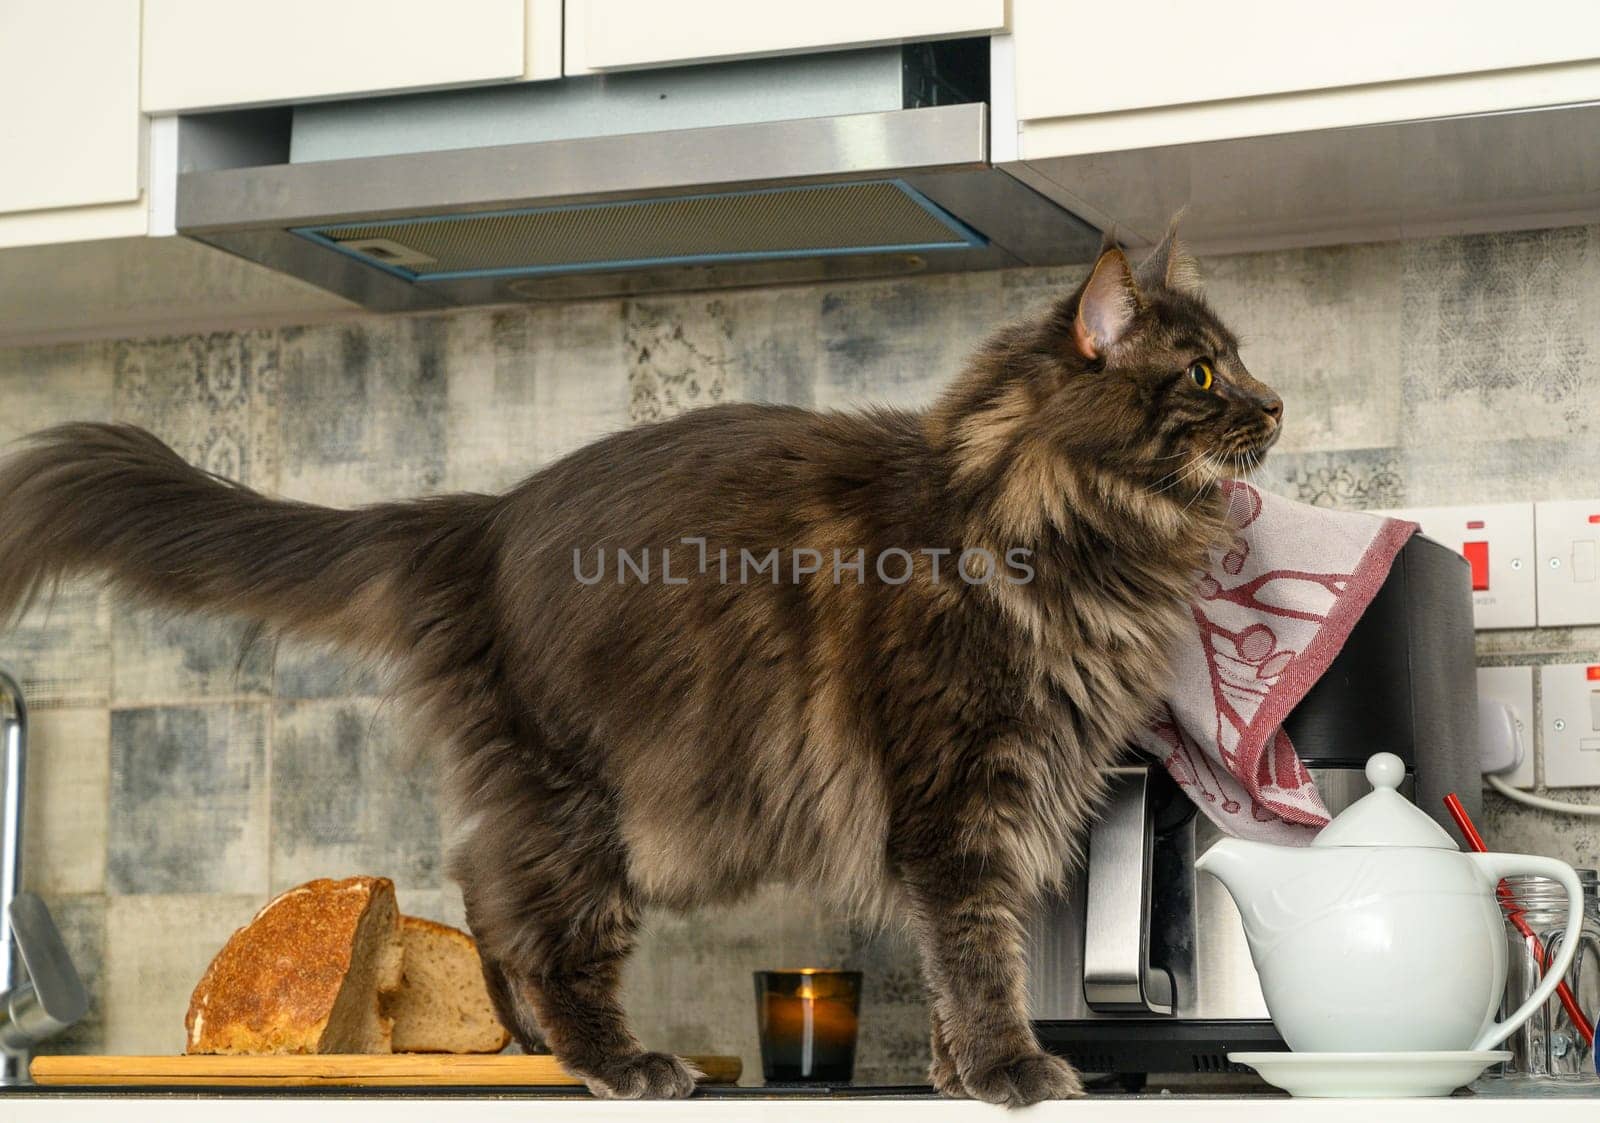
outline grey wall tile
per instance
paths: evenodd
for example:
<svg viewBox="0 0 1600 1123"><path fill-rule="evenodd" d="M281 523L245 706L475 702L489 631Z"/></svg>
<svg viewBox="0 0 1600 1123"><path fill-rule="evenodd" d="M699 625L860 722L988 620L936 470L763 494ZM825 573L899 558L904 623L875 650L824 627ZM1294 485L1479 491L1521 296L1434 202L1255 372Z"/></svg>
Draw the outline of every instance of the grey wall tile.
<svg viewBox="0 0 1600 1123"><path fill-rule="evenodd" d="M285 329L281 334L280 489L291 498L338 506L351 506L383 500L408 498L440 491L445 479L446 394L453 339L451 317L432 316L378 320L309 329Z"/></svg>
<svg viewBox="0 0 1600 1123"><path fill-rule="evenodd" d="M861 1035L858 1050L856 1079L860 1082L882 1084L918 1084L926 1082L930 1058L930 1033L929 1010L916 949L908 934L900 927L871 932L852 927L844 929L846 947L838 957L841 966L863 972Z"/></svg>
<svg viewBox="0 0 1600 1123"><path fill-rule="evenodd" d="M371 700L280 702L275 709L272 754L272 885L275 892L318 876L383 875L410 889L435 889L441 887L441 842L436 787L430 763L408 727L397 725L394 710Z"/></svg>
<svg viewBox="0 0 1600 1123"><path fill-rule="evenodd" d="M108 420L113 414L114 346L104 343L0 349L0 388L7 405L0 419L0 448L23 436L67 421Z"/></svg>
<svg viewBox="0 0 1600 1123"><path fill-rule="evenodd" d="M105 891L110 760L110 714L104 709L34 711L30 714L27 792L24 885L42 895L97 894Z"/></svg>
<svg viewBox="0 0 1600 1123"><path fill-rule="evenodd" d="M467 930L464 905L460 889L452 883L447 883L438 888L417 888L401 885L396 887L397 900L402 914L420 917Z"/></svg>
<svg viewBox="0 0 1600 1123"><path fill-rule="evenodd" d="M106 1030L104 1014L108 979L105 964L107 899L102 894L76 896L50 896L46 903L89 998L88 1010L81 1020L41 1045L36 1051L43 1054L87 1054L104 1052Z"/></svg>
<svg viewBox="0 0 1600 1123"><path fill-rule="evenodd" d="M102 991L105 1052L116 1054L181 1054L186 1043L184 1021L191 994L210 962L232 933L250 920L266 899L260 894L202 893L177 895L112 896L106 904L106 940Z"/></svg>
<svg viewBox="0 0 1600 1123"><path fill-rule="evenodd" d="M801 890L771 885L739 905L704 910L692 916L658 911L650 914L637 951L626 967L624 1001L637 1033L649 1048L742 1056L746 1083L760 1083L761 1073L752 974L754 970L806 966L840 966L832 959L840 942L810 896Z"/></svg>
<svg viewBox="0 0 1600 1123"><path fill-rule="evenodd" d="M111 784L108 877L111 893L127 894L264 892L267 882L266 704L220 703L201 706L117 710L111 714Z"/></svg>
<svg viewBox="0 0 1600 1123"><path fill-rule="evenodd" d="M1048 305L1072 293L1088 276L1088 265L1017 269L1004 271L1001 275L1000 304L1002 318L1010 320L1036 314Z"/></svg>
<svg viewBox="0 0 1600 1123"><path fill-rule="evenodd" d="M470 359L452 367L449 394L449 487L500 493L542 466L628 424L628 370L624 352L622 312L619 302L601 301L575 305L538 306L475 316L461 328L475 342L487 335L489 355L480 354L481 342L470 344Z"/></svg>
<svg viewBox="0 0 1600 1123"><path fill-rule="evenodd" d="M274 642L269 640L273 648L273 693L277 698L288 699L334 698L360 696L382 696L386 693L383 676L378 668L323 645L283 638Z"/></svg>
<svg viewBox="0 0 1600 1123"><path fill-rule="evenodd" d="M843 286L824 292L820 312L821 350L815 404L822 408L837 408L875 404L913 408L928 404L955 376L987 335L1008 320L1000 301L1001 279L994 273L948 274L918 280Z"/></svg>
<svg viewBox="0 0 1600 1123"><path fill-rule="evenodd" d="M1280 451L1357 449L1398 444L1402 434L1401 363L1401 248L1396 245L1374 245L1243 255L1203 262L1205 291L1220 317L1242 338L1241 357L1253 374L1274 388L1285 400L1285 422Z"/></svg>
<svg viewBox="0 0 1600 1123"><path fill-rule="evenodd" d="M5 636L0 656L22 679L30 704L36 707L105 705L110 689L110 600L94 581L70 581L52 595L48 591ZM114 344L98 343L0 350L0 391L7 405L0 420L0 453L9 452L16 438L68 421L111 419L114 409Z"/></svg>
<svg viewBox="0 0 1600 1123"><path fill-rule="evenodd" d="M725 397L730 400L813 406L820 359L821 291L813 286L728 294L721 301L731 329L725 348Z"/></svg>
<svg viewBox="0 0 1600 1123"><path fill-rule="evenodd" d="M1589 232L1583 227L1403 243L1403 329L1401 337L1407 431L1414 443L1460 444L1482 439L1557 438L1593 432L1600 421L1594 410L1600 378L1588 346L1600 266L1591 256Z"/></svg>
<svg viewBox="0 0 1600 1123"><path fill-rule="evenodd" d="M113 596L112 654L112 703L119 706L137 706L226 697L266 697L272 686L272 644L265 637L255 636L249 624L227 618L141 607Z"/></svg>
<svg viewBox="0 0 1600 1123"><path fill-rule="evenodd" d="M4 637L4 661L20 676L28 702L35 708L105 706L111 693L111 595L96 582L86 579L64 581L57 590L46 590Z"/></svg>

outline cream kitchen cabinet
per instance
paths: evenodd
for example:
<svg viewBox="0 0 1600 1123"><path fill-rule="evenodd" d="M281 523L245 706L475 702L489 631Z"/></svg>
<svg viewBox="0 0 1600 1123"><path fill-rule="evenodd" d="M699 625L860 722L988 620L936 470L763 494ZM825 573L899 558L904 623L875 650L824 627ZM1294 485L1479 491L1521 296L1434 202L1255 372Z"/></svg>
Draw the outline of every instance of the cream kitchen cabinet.
<svg viewBox="0 0 1600 1123"><path fill-rule="evenodd" d="M565 73L571 74L840 49L877 44L990 34L1005 28L1006 0L810 0L800 3L778 3L767 0L565 0Z"/></svg>
<svg viewBox="0 0 1600 1123"><path fill-rule="evenodd" d="M1600 168L1585 138L1600 122L1600 6L1593 0L1526 0L1510 8L1496 0L1349 0L1330 5L1261 0L1134 0L1112 5L1079 0L1012 0L1011 37L997 53L993 147L997 163L1098 226L1116 225L1133 242L1158 237L1168 215L1187 204L1191 240L1213 252L1600 221Z"/></svg>
<svg viewBox="0 0 1600 1123"><path fill-rule="evenodd" d="M0 149L6 170L0 176L0 246L144 232L140 203L143 127L138 105L140 0L5 0L0 3Z"/></svg>
<svg viewBox="0 0 1600 1123"><path fill-rule="evenodd" d="M147 114L159 114L460 85L560 76L562 0L275 0L144 0L142 107Z"/></svg>

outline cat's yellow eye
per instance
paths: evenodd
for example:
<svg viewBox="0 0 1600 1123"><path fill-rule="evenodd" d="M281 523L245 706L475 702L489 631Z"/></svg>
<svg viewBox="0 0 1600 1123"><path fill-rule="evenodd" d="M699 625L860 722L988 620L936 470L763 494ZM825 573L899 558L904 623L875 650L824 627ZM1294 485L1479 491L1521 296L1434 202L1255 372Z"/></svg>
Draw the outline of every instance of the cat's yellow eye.
<svg viewBox="0 0 1600 1123"><path fill-rule="evenodd" d="M1194 384L1202 390L1211 390L1214 380L1214 375L1211 365L1205 360L1196 360L1188 369L1188 373Z"/></svg>

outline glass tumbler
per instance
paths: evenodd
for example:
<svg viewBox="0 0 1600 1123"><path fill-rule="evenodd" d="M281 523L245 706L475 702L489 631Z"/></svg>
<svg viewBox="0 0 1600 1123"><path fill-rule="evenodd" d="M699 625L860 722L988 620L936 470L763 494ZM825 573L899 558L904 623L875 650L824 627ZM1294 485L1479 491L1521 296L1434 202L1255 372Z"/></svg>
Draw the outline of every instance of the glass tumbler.
<svg viewBox="0 0 1600 1123"><path fill-rule="evenodd" d="M1505 1078L1600 1083L1593 1046L1585 1037L1558 996L1554 995L1500 1047L1513 1053L1500 1074ZM1559 884L1534 877L1517 876L1504 879L1512 898L1502 904L1519 909L1534 938L1525 937L1508 916L1505 929L1508 941L1507 987L1501 1015L1517 1008L1535 988L1543 974L1533 939L1545 949L1547 960L1555 956L1564 937L1566 897ZM1584 919L1580 938L1582 943L1565 979L1589 1028L1600 1014L1600 875L1593 869L1576 870L1584 891Z"/></svg>

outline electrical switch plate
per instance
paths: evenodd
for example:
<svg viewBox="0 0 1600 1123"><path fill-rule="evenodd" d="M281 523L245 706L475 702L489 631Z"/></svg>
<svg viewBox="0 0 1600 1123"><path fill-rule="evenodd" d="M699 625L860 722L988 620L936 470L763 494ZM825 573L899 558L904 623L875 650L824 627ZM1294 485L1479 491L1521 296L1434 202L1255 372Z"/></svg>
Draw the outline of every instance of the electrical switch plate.
<svg viewBox="0 0 1600 1123"><path fill-rule="evenodd" d="M1544 785L1551 788L1600 786L1600 665L1592 664L1543 665L1539 671L1541 702L1541 735L1544 764Z"/></svg>
<svg viewBox="0 0 1600 1123"><path fill-rule="evenodd" d="M1600 624L1600 577L1597 573L1597 550L1600 546L1600 499L1590 500L1543 502L1536 504L1538 566L1538 622L1540 626Z"/></svg>
<svg viewBox="0 0 1600 1123"><path fill-rule="evenodd" d="M1388 510L1378 513L1419 523L1423 534L1464 555L1471 567L1475 628L1480 629L1533 628L1540 622L1537 609L1534 519L1534 504L1516 503Z"/></svg>
<svg viewBox="0 0 1600 1123"><path fill-rule="evenodd" d="M1500 774L1505 783L1518 788L1532 788L1535 782L1534 765L1536 739L1534 717L1534 668L1530 666L1480 667L1476 673L1479 697L1502 703L1512 709L1523 748L1523 760L1515 770Z"/></svg>

